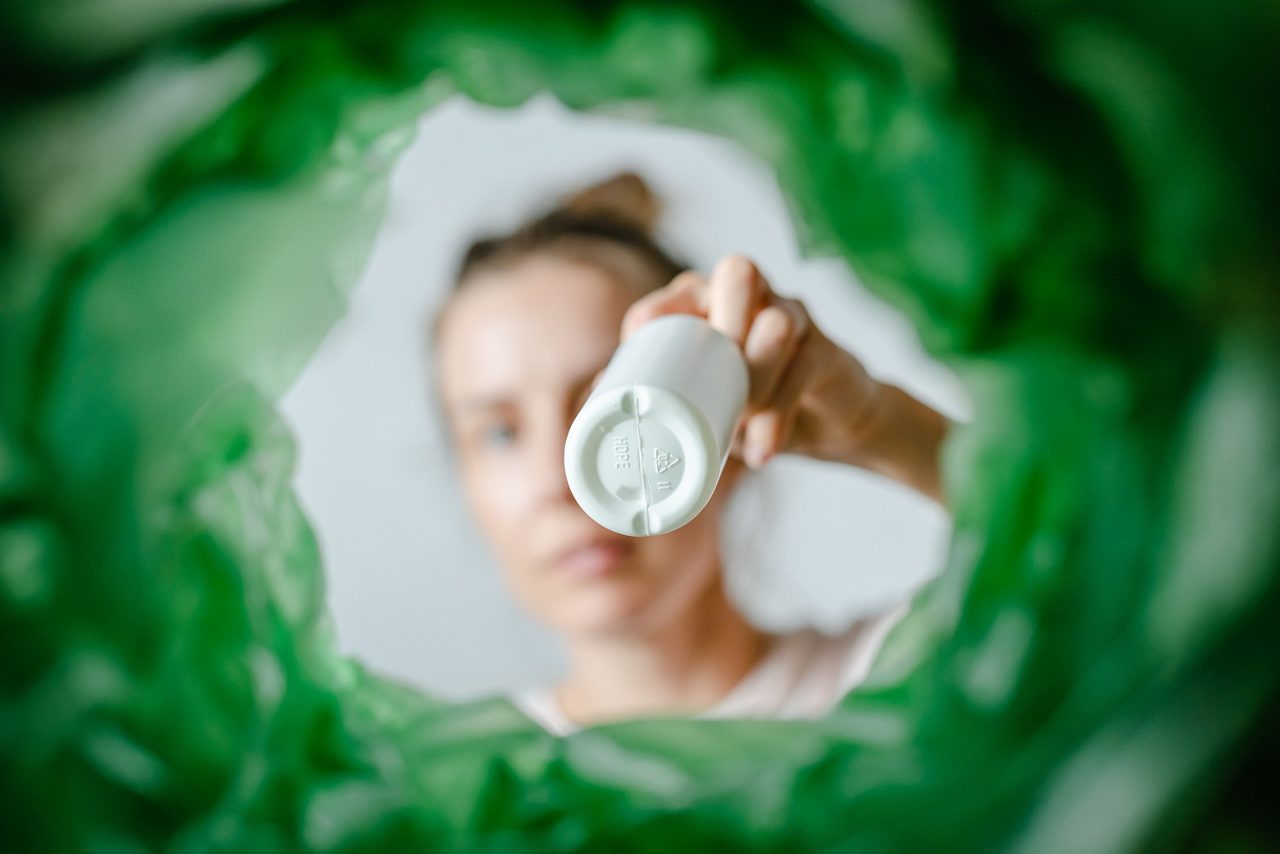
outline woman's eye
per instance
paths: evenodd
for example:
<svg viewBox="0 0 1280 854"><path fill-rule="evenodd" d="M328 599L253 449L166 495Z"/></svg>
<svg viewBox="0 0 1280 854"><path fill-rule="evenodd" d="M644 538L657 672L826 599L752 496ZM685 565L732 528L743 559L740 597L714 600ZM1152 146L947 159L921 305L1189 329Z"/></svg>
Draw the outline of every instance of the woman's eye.
<svg viewBox="0 0 1280 854"><path fill-rule="evenodd" d="M504 423L487 426L481 429L479 436L482 445L489 447L502 447L514 441L515 435L514 426Z"/></svg>

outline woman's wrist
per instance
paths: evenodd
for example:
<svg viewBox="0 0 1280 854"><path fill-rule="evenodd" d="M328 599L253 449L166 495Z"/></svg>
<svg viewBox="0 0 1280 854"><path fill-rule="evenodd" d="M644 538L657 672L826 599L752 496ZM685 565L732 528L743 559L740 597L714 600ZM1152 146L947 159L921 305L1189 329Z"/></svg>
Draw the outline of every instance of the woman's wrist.
<svg viewBox="0 0 1280 854"><path fill-rule="evenodd" d="M871 385L857 409L848 415L841 450L835 453L840 461L889 477L938 501L942 501L939 468L940 448L950 424L947 418L918 400L897 386L872 380Z"/></svg>

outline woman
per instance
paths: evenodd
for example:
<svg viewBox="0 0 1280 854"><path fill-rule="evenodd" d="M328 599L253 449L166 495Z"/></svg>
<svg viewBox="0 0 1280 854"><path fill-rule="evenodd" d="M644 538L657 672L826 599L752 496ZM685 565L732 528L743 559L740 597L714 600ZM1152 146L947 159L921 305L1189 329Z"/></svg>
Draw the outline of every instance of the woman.
<svg viewBox="0 0 1280 854"><path fill-rule="evenodd" d="M514 699L528 714L552 732L565 733L583 725L649 715L813 717L822 715L865 675L881 640L906 605L859 621L835 638L809 630L774 636L751 625L726 596L719 542L722 511L742 473L785 451L882 472L938 500L938 450L947 428L947 419L895 387L874 381L855 358L832 343L811 320L801 302L777 296L755 265L742 256L726 256L707 277L688 270L656 244L651 234L659 205L640 177L625 173L567 199L559 207L508 234L475 242L459 266L454 291L435 319L436 379L469 506L494 550L511 591L530 612L560 635L567 647L569 671L559 684L522 693ZM570 424L619 342L648 320L673 311L697 314L741 346L749 366L749 402L716 492L703 512L684 527L660 536L633 539L599 527L574 502L563 471L563 449Z"/></svg>

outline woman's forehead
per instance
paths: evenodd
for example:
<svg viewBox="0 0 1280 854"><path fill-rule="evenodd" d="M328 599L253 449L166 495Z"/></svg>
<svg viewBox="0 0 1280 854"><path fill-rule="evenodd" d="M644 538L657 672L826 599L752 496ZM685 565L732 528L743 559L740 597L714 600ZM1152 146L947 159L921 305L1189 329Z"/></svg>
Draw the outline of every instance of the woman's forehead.
<svg viewBox="0 0 1280 854"><path fill-rule="evenodd" d="M455 297L440 339L441 380L450 397L514 395L525 384L556 387L576 382L584 373L593 374L605 363L618 343L621 320L631 299L629 290L600 270L585 265L551 259L531 259L514 268L478 273Z"/></svg>

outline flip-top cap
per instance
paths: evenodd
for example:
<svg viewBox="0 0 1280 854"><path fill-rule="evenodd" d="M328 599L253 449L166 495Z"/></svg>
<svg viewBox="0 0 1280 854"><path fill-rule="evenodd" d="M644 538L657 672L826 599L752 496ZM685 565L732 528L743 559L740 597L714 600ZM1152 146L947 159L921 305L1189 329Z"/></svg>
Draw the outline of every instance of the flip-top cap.
<svg viewBox="0 0 1280 854"><path fill-rule="evenodd" d="M661 387L632 383L599 392L588 401L571 425L565 447L565 469L570 489L583 510L602 526L625 535L644 536L670 532L689 522L703 509L714 491L723 463L715 436L699 411L676 392Z"/></svg>

